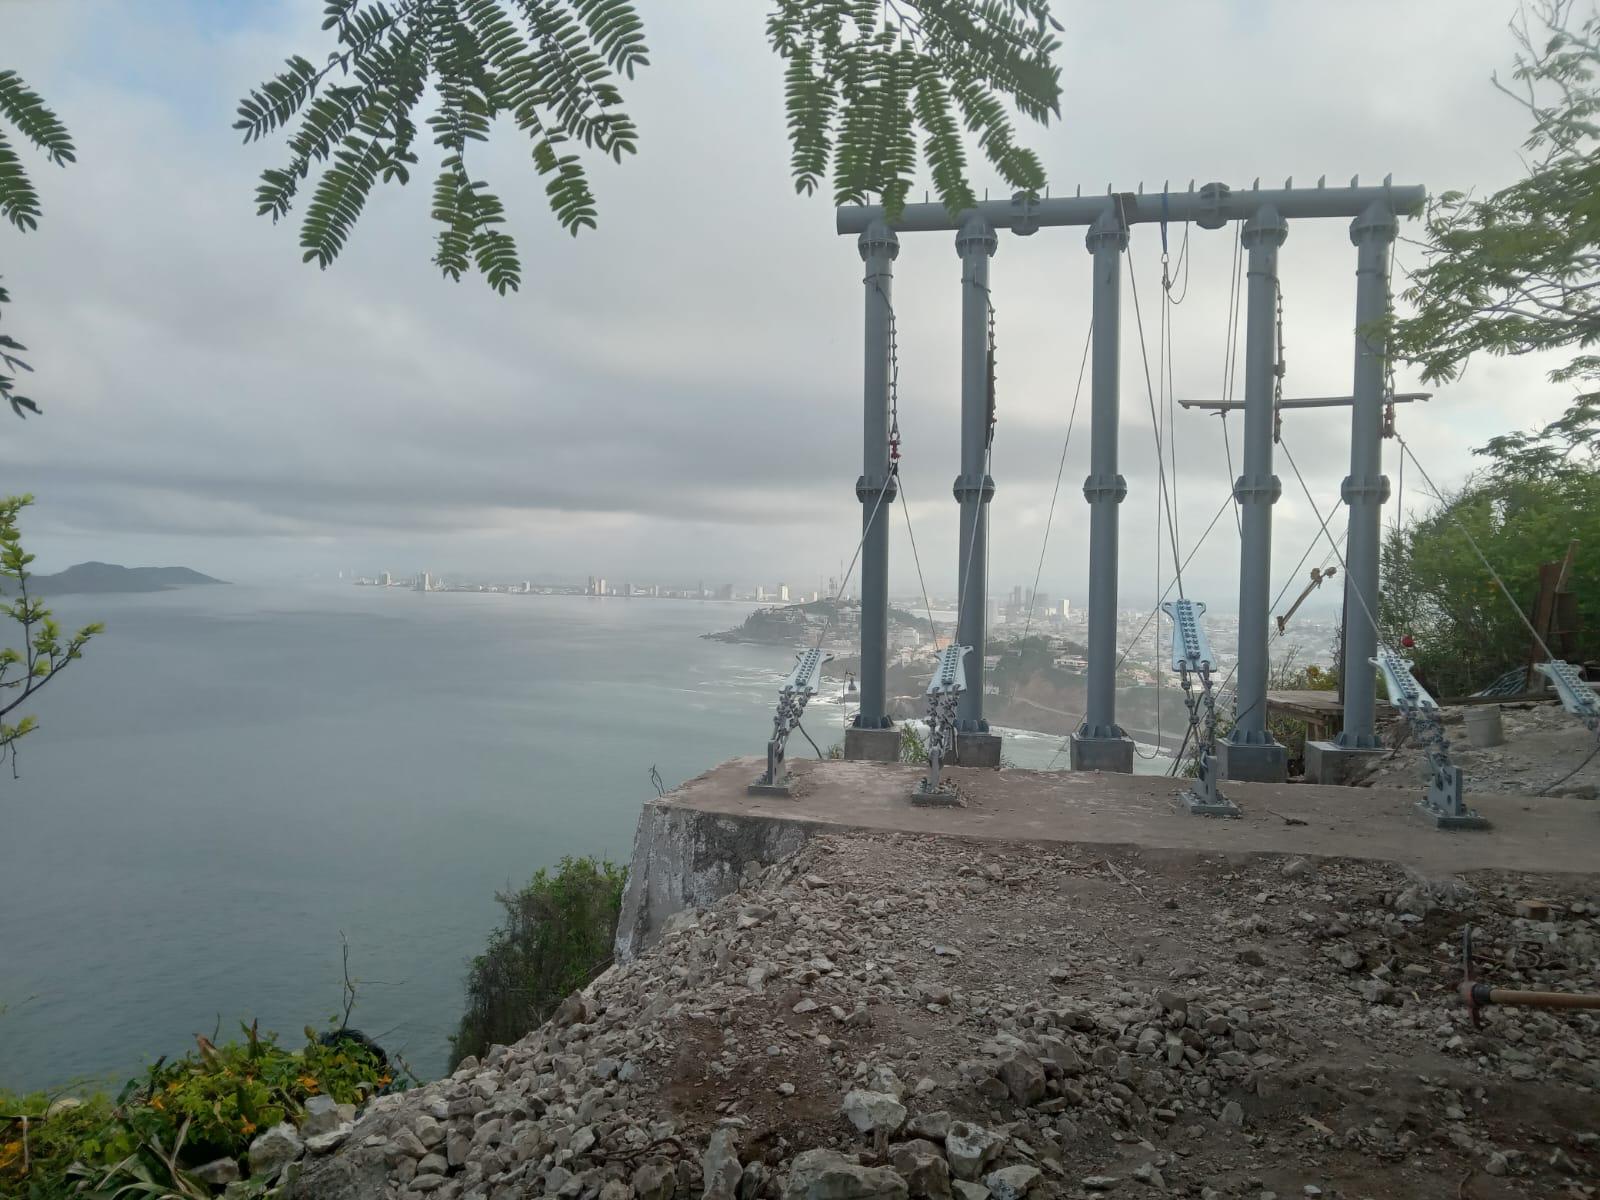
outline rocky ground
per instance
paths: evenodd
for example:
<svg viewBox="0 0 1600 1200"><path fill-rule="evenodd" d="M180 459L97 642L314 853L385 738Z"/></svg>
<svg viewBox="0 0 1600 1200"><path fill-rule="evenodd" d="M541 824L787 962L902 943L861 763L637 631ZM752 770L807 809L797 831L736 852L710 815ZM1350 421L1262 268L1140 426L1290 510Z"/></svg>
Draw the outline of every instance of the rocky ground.
<svg viewBox="0 0 1600 1200"><path fill-rule="evenodd" d="M1453 761L1463 769L1467 791L1537 793L1548 787L1551 794L1600 798L1600 754L1596 754L1597 739L1572 715L1553 703L1502 705L1503 745L1484 749L1471 748L1463 722L1467 708L1457 707L1441 710ZM1367 772L1355 781L1365 785L1407 787L1426 784L1425 757L1409 742L1403 723L1395 723L1385 733L1392 747L1398 741L1399 747L1374 760Z"/></svg>
<svg viewBox="0 0 1600 1200"><path fill-rule="evenodd" d="M287 1169L292 1196L328 1200L364 1197L782 1200L1100 1196L1493 1198L1593 1195L1600 1178L1600 1024L1588 1013L1490 1008L1476 1029L1457 999L1460 929L1473 925L1482 977L1499 986L1600 991L1600 904L1591 879L1487 875L1428 881L1383 864L1006 846L894 835L818 837L790 861L749 873L748 888L703 911L679 914L656 949L613 969L530 1036L415 1092L378 1099Z"/></svg>

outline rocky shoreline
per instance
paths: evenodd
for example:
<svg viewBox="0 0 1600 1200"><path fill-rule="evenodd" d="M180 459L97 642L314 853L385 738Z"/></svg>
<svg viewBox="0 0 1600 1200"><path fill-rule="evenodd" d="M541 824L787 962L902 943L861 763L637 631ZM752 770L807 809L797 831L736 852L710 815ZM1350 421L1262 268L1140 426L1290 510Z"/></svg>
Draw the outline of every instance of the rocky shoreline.
<svg viewBox="0 0 1600 1200"><path fill-rule="evenodd" d="M1456 935L1471 922L1488 975L1515 986L1594 990L1600 965L1600 912L1590 880L1494 875L1428 881L1386 864L1012 846L897 835L822 835L776 866L746 871L746 889L668 920L657 945L610 970L527 1037L414 1092L378 1098L283 1163L287 1195L312 1200L418 1197L469 1200L554 1196L569 1200L974 1200L1111 1194L1224 1197L1589 1195L1600 1167L1600 1027L1589 1014L1490 1009L1480 1030L1467 1019L1452 989Z"/></svg>

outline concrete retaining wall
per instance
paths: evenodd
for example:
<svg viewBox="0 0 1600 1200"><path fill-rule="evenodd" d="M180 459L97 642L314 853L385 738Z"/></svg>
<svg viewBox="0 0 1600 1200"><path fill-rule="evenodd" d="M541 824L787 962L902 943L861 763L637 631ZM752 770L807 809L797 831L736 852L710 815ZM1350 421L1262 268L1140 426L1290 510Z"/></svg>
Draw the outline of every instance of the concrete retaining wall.
<svg viewBox="0 0 1600 1200"><path fill-rule="evenodd" d="M638 823L616 938L616 958L626 962L657 941L673 913L707 905L734 891L756 871L797 851L811 836L815 827L791 819L712 813L659 801L644 804Z"/></svg>

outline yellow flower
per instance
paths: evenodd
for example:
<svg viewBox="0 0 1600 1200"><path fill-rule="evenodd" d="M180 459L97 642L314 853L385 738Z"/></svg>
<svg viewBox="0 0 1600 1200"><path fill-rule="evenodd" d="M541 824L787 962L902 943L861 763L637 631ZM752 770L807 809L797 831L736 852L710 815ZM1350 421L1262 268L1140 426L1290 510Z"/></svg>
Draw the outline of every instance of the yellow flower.
<svg viewBox="0 0 1600 1200"><path fill-rule="evenodd" d="M156 1095L151 1098L150 1103L150 1107L159 1110L164 1110L164 1104L160 1095Z"/></svg>
<svg viewBox="0 0 1600 1200"><path fill-rule="evenodd" d="M257 1129L257 1124L247 1119L242 1122L241 1130L243 1134L248 1135L254 1133Z"/></svg>
<svg viewBox="0 0 1600 1200"><path fill-rule="evenodd" d="M319 1085L317 1080L313 1077L309 1075L303 1075L298 1078L297 1082L310 1093L315 1094L318 1090Z"/></svg>

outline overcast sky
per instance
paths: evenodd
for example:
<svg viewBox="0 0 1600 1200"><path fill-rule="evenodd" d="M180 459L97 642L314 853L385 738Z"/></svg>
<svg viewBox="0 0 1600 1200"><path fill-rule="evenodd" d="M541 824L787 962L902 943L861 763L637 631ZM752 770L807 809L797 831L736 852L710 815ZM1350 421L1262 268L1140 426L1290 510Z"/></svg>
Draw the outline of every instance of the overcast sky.
<svg viewBox="0 0 1600 1200"><path fill-rule="evenodd" d="M525 262L524 290L500 299L476 278L452 285L430 265L429 157L409 187L380 189L343 258L326 273L300 263L295 229L254 215L255 175L285 158L280 141L243 147L230 127L237 98L294 51L321 58L320 1L0 0L1 58L46 95L74 134L79 163L61 171L30 157L46 213L33 235L0 228L0 266L13 296L5 327L30 347L42 417L3 426L4 490L39 494L26 531L45 571L90 557L132 564L178 563L240 581L421 568L507 578L775 582L811 587L850 556L859 533L861 270L853 240L835 236L829 200L795 196L788 170L780 68L763 42L764 5L746 0L641 0L654 63L628 91L642 147L624 166L596 165L600 229L572 240L550 219L520 136L508 127L478 162L508 203ZM1497 187L1516 177L1524 119L1488 82L1512 55L1506 0L1313 4L1138 0L1063 4L1063 120L1029 134L1057 192L1224 180L1234 187L1382 177L1444 189ZM996 593L1033 578L1087 327L1090 281L1081 229L1051 229L1025 241L1004 233L991 269L1000 348L991 579ZM905 492L931 590L955 590L959 271L951 234L906 235L897 268ZM1296 222L1282 251L1289 396L1350 391L1355 255L1344 221ZM1555 416L1566 403L1537 360L1482 360L1429 404L1401 410L1402 429L1442 487L1461 481L1486 437ZM1126 286L1122 405L1124 601L1148 605L1156 571L1154 437ZM1178 396L1217 396L1222 383L1232 232L1193 230L1188 298L1174 310L1173 372ZM1217 418L1178 413L1180 536L1186 550L1227 498L1228 476ZM1087 399L1070 445L1041 587L1082 599L1086 566ZM1284 435L1325 512L1348 465L1348 412L1294 413ZM1226 515L1190 568L1188 592L1234 610L1238 539ZM1281 581L1316 531L1309 505L1282 459L1273 577ZM1153 356L1159 286L1159 231L1139 226L1131 248ZM894 589L916 588L902 516L894 513ZM1406 506L1426 496L1408 471ZM975 183L1003 193L980 164Z"/></svg>

